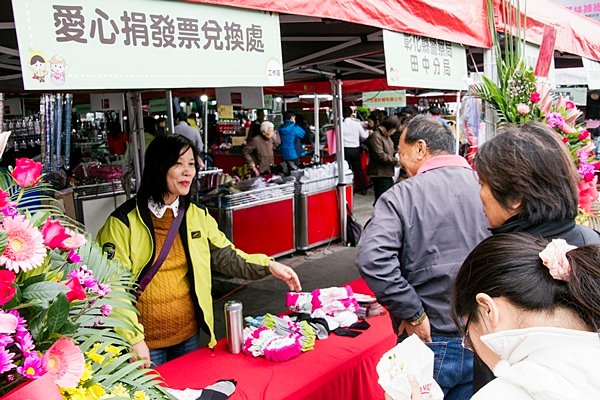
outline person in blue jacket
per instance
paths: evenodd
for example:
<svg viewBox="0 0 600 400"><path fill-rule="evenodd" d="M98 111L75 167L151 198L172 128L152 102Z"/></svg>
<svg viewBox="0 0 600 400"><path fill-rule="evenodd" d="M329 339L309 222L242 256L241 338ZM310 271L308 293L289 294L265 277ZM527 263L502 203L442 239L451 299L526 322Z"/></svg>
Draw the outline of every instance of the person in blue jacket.
<svg viewBox="0 0 600 400"><path fill-rule="evenodd" d="M296 167L300 166L299 155L297 152L295 144L296 138L300 140L304 138L305 130L295 123L296 117L294 113L290 111L286 111L283 115L284 124L279 128L280 142L281 140L280 149L283 160L289 166L293 168L292 164Z"/></svg>

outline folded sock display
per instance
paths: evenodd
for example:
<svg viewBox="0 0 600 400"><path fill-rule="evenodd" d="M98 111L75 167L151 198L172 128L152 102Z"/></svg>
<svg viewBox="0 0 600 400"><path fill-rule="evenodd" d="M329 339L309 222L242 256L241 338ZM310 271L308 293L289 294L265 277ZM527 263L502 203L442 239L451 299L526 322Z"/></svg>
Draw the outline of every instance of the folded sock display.
<svg viewBox="0 0 600 400"><path fill-rule="evenodd" d="M255 357L264 356L267 360L274 361L285 361L297 356L302 353L313 349L316 339L316 335L315 331L308 322L304 321L297 322L291 320L288 316L278 317L271 314L265 314L264 316L254 318L250 317L245 319L250 323L250 326L244 329L244 338L243 349L244 353L249 354ZM260 323L262 326L255 326Z"/></svg>
<svg viewBox="0 0 600 400"><path fill-rule="evenodd" d="M286 296L286 307L294 312L301 313L313 313L320 310L326 314L332 316L339 312L348 311L355 313L359 311L359 305L350 286L336 287L318 289L314 290L310 293L306 292L296 293L292 292L288 292Z"/></svg>

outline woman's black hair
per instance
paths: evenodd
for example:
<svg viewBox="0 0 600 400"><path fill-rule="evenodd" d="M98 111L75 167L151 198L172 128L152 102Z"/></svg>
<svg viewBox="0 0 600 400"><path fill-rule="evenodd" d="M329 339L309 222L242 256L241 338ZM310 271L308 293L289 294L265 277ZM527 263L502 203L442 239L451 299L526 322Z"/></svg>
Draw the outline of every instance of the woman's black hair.
<svg viewBox="0 0 600 400"><path fill-rule="evenodd" d="M176 164L180 156L191 149L193 153L195 162L195 170L198 171L199 167L196 149L188 139L180 135L157 136L149 145L146 151L145 156L144 170L142 175L140 187L138 195L144 199L150 198L159 205L164 205L164 198L168 193L168 189L166 177L169 169ZM185 197L189 202L191 192ZM196 174L194 174L193 183L196 178ZM195 184L192 183L192 189Z"/></svg>
<svg viewBox="0 0 600 400"><path fill-rule="evenodd" d="M497 136L485 142L479 149L475 158L475 166L481 181L489 186L493 196L504 208L511 209L516 203L521 202L521 214L529 225L534 225L542 222L572 220L576 217L578 210L578 174L570 154L555 132L546 125L536 122L528 122L519 127L509 126L499 132Z"/></svg>
<svg viewBox="0 0 600 400"><path fill-rule="evenodd" d="M491 236L480 243L466 258L456 278L453 303L455 322L466 316L475 322L479 319L476 297L477 293L485 293L493 298L501 296L523 311L550 313L560 308L569 309L577 315L595 332L600 328L600 245L586 245L567 252L567 257L571 270L567 281L554 279L538 254L544 250L548 243L545 239L525 233L509 233Z"/></svg>

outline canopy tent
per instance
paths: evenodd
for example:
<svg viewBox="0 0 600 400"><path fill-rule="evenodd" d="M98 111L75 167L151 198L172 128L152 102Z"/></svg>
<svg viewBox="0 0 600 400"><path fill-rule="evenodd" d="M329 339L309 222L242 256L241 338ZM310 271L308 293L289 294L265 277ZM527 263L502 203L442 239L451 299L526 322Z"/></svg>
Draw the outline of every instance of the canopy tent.
<svg viewBox="0 0 600 400"><path fill-rule="evenodd" d="M476 47L490 48L491 41L487 26L485 0L371 0L367 1L353 0L323 0L319 1L307 0L186 0L192 2L205 3L260 10L310 17L316 20L330 19L343 21L406 33L446 40Z"/></svg>
<svg viewBox="0 0 600 400"><path fill-rule="evenodd" d="M527 15L527 23L526 38L529 42L540 44L542 40L545 24L556 28L556 37L555 50L568 53L594 60L600 61L600 23L576 13L550 0L521 0L521 12ZM495 0L495 12L496 26L504 26L502 4L502 0Z"/></svg>
<svg viewBox="0 0 600 400"><path fill-rule="evenodd" d="M347 0L342 2L335 0L314 1L310 0L288 0L284 2L276 0L185 0L193 2L206 3L270 11L310 17L316 21L328 18L401 32L447 40L481 48L489 48L491 44L487 23L486 0L371 0L367 2L356 0ZM554 26L557 30L556 50L600 61L600 23L571 11L550 0L521 0L521 10L526 9L528 20L528 40L534 43L541 43L544 25ZM497 24L502 21L502 0L494 0L495 14Z"/></svg>

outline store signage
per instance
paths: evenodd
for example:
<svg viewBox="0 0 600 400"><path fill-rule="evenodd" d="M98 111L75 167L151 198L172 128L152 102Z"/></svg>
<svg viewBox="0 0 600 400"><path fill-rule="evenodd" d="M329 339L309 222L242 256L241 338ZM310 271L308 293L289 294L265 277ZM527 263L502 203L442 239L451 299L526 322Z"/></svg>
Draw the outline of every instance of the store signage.
<svg viewBox="0 0 600 400"><path fill-rule="evenodd" d="M398 90L396 91L379 91L363 92L362 97L363 107L371 109L373 108L390 107L399 107L406 106L406 90Z"/></svg>
<svg viewBox="0 0 600 400"><path fill-rule="evenodd" d="M563 6L572 11L600 22L600 1L582 0L555 0L553 1Z"/></svg>
<svg viewBox="0 0 600 400"><path fill-rule="evenodd" d="M465 49L459 44L442 40L383 30L384 47L387 78L388 85L421 88L457 90L466 89L467 70L466 55Z"/></svg>
<svg viewBox="0 0 600 400"><path fill-rule="evenodd" d="M90 95L90 99L91 109L94 111L125 111L125 102L123 93L94 93Z"/></svg>
<svg viewBox="0 0 600 400"><path fill-rule="evenodd" d="M233 107L232 105L224 105L220 104L218 105L217 106L217 111L219 119L232 119L234 118Z"/></svg>
<svg viewBox="0 0 600 400"><path fill-rule="evenodd" d="M283 76L279 19L278 14L227 7L160 0L127 0L117 1L85 0L12 0L25 90L123 89L238 86L283 86Z"/></svg>
<svg viewBox="0 0 600 400"><path fill-rule="evenodd" d="M574 103L579 106L586 106L587 100L587 88L579 87L558 87L555 89L555 93L560 94L564 96L569 96Z"/></svg>
<svg viewBox="0 0 600 400"><path fill-rule="evenodd" d="M263 87L231 87L227 88L215 88L215 96L218 104L227 104L241 107L245 109L262 108L264 107L264 102Z"/></svg>
<svg viewBox="0 0 600 400"><path fill-rule="evenodd" d="M10 99L5 99L3 108L5 113L3 114L12 116L17 115L23 115L22 103L22 99L20 98L12 98ZM0 125L0 129L2 128Z"/></svg>
<svg viewBox="0 0 600 400"><path fill-rule="evenodd" d="M600 89L600 62L592 60L582 57L583 66L585 71L588 83L587 84L589 90L595 90Z"/></svg>

